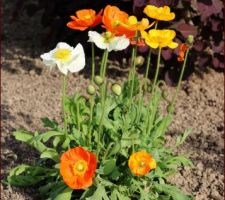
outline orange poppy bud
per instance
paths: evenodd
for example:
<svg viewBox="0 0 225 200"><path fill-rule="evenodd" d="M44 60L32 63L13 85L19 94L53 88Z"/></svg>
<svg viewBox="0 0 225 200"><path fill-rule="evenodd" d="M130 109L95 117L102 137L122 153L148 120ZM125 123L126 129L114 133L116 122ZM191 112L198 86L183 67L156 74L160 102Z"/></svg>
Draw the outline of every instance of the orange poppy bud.
<svg viewBox="0 0 225 200"><path fill-rule="evenodd" d="M72 149L71 149L62 154L60 161L60 173L63 178L64 182L71 188L74 189L83 189L88 187L92 185L92 180L94 176L97 164L97 161L95 156L92 152L88 151L87 151L81 147L77 147Z"/></svg>
<svg viewBox="0 0 225 200"><path fill-rule="evenodd" d="M96 16L96 12L94 10L90 9L84 9L76 12L76 16L71 16L71 19L74 20L67 23L67 27L71 28L71 29L83 31L90 27L93 27L101 23L102 19L101 13L102 15L102 9Z"/></svg>
<svg viewBox="0 0 225 200"><path fill-rule="evenodd" d="M177 60L180 62L184 61L185 52L188 50L188 46L185 44L180 44L179 47L179 51L178 55Z"/></svg>
<svg viewBox="0 0 225 200"><path fill-rule="evenodd" d="M139 176L146 175L151 170L156 168L156 162L149 153L148 153L144 151L138 151L140 152L136 152L131 155L128 162L128 165L131 171L134 175Z"/></svg>
<svg viewBox="0 0 225 200"><path fill-rule="evenodd" d="M127 38L131 38L134 37L135 33L135 31L131 30L124 26L124 24L129 24L129 16L126 12L122 11L117 7L108 5L104 10L102 21L104 25L102 26L108 30L106 31L112 32L114 35L119 36L125 35Z"/></svg>

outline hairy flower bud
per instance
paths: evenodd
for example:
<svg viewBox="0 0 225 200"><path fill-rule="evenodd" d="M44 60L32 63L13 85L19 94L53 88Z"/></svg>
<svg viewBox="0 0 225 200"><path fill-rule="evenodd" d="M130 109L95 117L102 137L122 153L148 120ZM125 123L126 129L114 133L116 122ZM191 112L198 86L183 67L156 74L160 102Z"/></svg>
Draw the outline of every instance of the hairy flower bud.
<svg viewBox="0 0 225 200"><path fill-rule="evenodd" d="M194 36L192 35L188 35L187 40L186 41L188 45L192 45L194 41Z"/></svg>
<svg viewBox="0 0 225 200"><path fill-rule="evenodd" d="M122 89L120 85L116 83L117 84L113 84L112 89L113 93L118 96L120 96L121 95Z"/></svg>
<svg viewBox="0 0 225 200"><path fill-rule="evenodd" d="M94 95L96 91L95 87L93 85L89 85L87 88L87 93L90 95Z"/></svg>
<svg viewBox="0 0 225 200"><path fill-rule="evenodd" d="M145 60L143 56L137 56L135 60L137 66L142 66L143 65Z"/></svg>
<svg viewBox="0 0 225 200"><path fill-rule="evenodd" d="M97 83L95 84L99 86L102 85L103 81L103 78L102 77L97 75L97 76L94 77L94 82Z"/></svg>

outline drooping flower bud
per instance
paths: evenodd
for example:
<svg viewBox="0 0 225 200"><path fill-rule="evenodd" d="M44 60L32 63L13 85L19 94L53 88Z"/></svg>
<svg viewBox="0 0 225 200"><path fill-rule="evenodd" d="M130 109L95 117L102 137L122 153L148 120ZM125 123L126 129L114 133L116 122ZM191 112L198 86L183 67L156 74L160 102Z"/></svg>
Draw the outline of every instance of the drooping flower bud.
<svg viewBox="0 0 225 200"><path fill-rule="evenodd" d="M186 42L188 45L192 45L194 41L194 36L192 35L188 35Z"/></svg>
<svg viewBox="0 0 225 200"><path fill-rule="evenodd" d="M95 87L93 85L89 85L87 88L87 93L90 95L94 95L96 91Z"/></svg>
<svg viewBox="0 0 225 200"><path fill-rule="evenodd" d="M112 89L113 93L118 96L120 96L121 95L122 89L120 85L116 83L117 84L113 84Z"/></svg>
<svg viewBox="0 0 225 200"><path fill-rule="evenodd" d="M97 75L97 76L94 77L94 80L95 84L99 86L102 85L103 81L103 78L102 77Z"/></svg>
<svg viewBox="0 0 225 200"><path fill-rule="evenodd" d="M135 60L137 66L142 66L143 65L145 60L143 56L137 56Z"/></svg>

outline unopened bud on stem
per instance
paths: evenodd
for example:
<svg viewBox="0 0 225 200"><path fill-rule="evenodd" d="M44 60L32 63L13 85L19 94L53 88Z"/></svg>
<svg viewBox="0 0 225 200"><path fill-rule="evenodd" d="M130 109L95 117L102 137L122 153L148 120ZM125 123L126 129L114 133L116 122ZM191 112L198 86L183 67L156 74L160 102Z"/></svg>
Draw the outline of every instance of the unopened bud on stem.
<svg viewBox="0 0 225 200"><path fill-rule="evenodd" d="M95 76L94 79L95 84L99 86L103 84L103 78L100 76Z"/></svg>
<svg viewBox="0 0 225 200"><path fill-rule="evenodd" d="M194 36L192 35L188 35L186 42L188 45L192 45L194 41Z"/></svg>
<svg viewBox="0 0 225 200"><path fill-rule="evenodd" d="M95 87L93 85L89 85L87 88L87 93L90 95L94 95L96 91Z"/></svg>
<svg viewBox="0 0 225 200"><path fill-rule="evenodd" d="M112 89L113 93L118 96L120 96L121 95L122 89L120 85L116 83L117 84L113 84Z"/></svg>

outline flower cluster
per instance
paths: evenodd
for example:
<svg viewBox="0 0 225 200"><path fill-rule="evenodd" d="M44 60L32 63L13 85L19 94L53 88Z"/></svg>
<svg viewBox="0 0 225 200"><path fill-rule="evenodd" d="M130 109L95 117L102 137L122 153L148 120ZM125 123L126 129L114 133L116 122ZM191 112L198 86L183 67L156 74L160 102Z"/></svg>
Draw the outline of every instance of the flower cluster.
<svg viewBox="0 0 225 200"><path fill-rule="evenodd" d="M172 198L188 199L180 191L166 183L166 177L174 171L174 165L187 164L191 165L187 159L181 156L174 156L172 149L164 147L164 138L166 130L171 121L174 107L186 64L187 57L193 38L189 37L188 42L179 45L174 41L176 34L174 30L158 29L158 21L169 21L175 18L175 14L171 12L169 7L156 7L149 5L144 9L144 13L151 19L143 18L139 21L136 16L130 16L125 12L114 6L107 5L105 9L97 13L91 9L78 10L71 18L73 20L67 23L67 27L76 30L83 31L91 28L88 33L92 51L92 79L86 90L88 94L87 99L78 93L70 97L66 93L66 78L69 72L78 72L85 67L85 55L82 45L78 43L75 48L63 42L58 43L55 49L41 55L44 64L50 68L57 66L62 73L62 99L63 127L54 121L48 119L43 121L46 127L53 129L43 134L36 133L32 136L26 132L16 132L14 137L32 146L40 152L40 166L32 167L22 165L12 171L8 178L8 183L16 185L33 185L45 180L47 184L39 188L40 192L45 194L46 199L122 199L168 199ZM178 61L183 62L182 69L177 88L172 100L168 100L159 87L158 76L160 64L161 49L167 47L173 49L179 46ZM123 87L118 83L113 82L107 78L107 64L109 52L114 51L120 51L126 49L130 44L132 49L131 64L128 79L124 82ZM137 46L149 45L149 54L144 78L139 78L136 72L137 61L142 62L137 55ZM158 56L155 76L151 84L147 81L152 49L158 49ZM98 75L95 71L95 46L104 50ZM160 99L165 99L168 104L168 115L164 117L160 113ZM106 29L102 34L91 29L100 24ZM177 139L176 146L180 145L188 135L184 133L182 137ZM146 104L143 96L150 91L149 99ZM23 173L32 178L27 183L24 179ZM54 164L48 163L45 159L51 159ZM84 190L80 192L73 193L74 190ZM146 195L146 190L150 197Z"/></svg>

